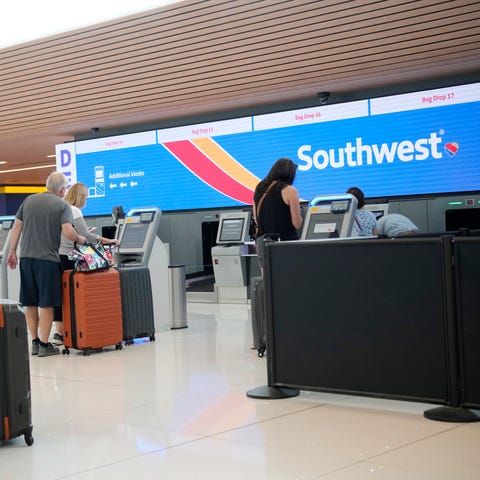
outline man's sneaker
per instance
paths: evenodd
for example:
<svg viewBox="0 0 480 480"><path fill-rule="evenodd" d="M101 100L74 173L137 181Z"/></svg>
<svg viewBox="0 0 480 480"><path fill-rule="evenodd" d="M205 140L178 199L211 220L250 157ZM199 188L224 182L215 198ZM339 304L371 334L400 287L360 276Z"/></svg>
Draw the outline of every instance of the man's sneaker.
<svg viewBox="0 0 480 480"><path fill-rule="evenodd" d="M60 353L60 348L56 347L50 343L48 343L46 347L41 345L39 346L38 357L44 357L49 356L56 355Z"/></svg>
<svg viewBox="0 0 480 480"><path fill-rule="evenodd" d="M61 343L62 345L63 343L63 335L58 333L59 332L55 332L53 336L53 340L54 340Z"/></svg>
<svg viewBox="0 0 480 480"><path fill-rule="evenodd" d="M39 347L40 347L39 343L32 340L32 344L31 353L33 355L38 355L39 353Z"/></svg>

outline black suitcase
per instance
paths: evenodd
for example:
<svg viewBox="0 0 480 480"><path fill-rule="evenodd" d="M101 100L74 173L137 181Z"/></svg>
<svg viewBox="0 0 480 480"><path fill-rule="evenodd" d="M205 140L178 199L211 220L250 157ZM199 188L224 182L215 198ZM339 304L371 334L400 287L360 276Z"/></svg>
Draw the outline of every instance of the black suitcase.
<svg viewBox="0 0 480 480"><path fill-rule="evenodd" d="M155 330L152 291L150 273L148 267L144 266L120 266L116 267L120 274L120 282L123 322L123 339L126 345L133 344L135 339L148 337L151 341L155 341Z"/></svg>
<svg viewBox="0 0 480 480"><path fill-rule="evenodd" d="M251 278L251 289L250 293L251 305L251 315L253 339L253 344L258 353L258 357L263 357L266 349L266 316L265 293L263 277L260 276Z"/></svg>
<svg viewBox="0 0 480 480"><path fill-rule="evenodd" d="M26 320L23 313L19 308L18 303L0 299L0 440L8 440L23 435L28 446L33 445L31 414L31 399L29 357Z"/></svg>

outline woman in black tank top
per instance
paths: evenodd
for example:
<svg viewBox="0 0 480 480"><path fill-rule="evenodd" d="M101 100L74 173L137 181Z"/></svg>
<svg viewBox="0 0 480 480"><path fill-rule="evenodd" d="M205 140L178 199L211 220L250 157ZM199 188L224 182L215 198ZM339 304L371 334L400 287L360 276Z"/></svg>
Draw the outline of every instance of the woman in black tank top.
<svg viewBox="0 0 480 480"><path fill-rule="evenodd" d="M292 185L295 178L297 165L291 160L284 157L275 162L267 176L255 188L253 210L254 218L257 228L257 249L261 266L263 267L263 236L267 234L275 234L282 240L298 240L297 230L301 228L302 222L298 192Z"/></svg>

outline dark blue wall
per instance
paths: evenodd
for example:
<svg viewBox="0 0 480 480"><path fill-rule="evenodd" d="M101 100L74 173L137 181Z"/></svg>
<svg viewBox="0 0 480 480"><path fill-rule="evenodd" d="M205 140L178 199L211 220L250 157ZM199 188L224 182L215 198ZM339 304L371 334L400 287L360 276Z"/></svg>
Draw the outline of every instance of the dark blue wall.
<svg viewBox="0 0 480 480"><path fill-rule="evenodd" d="M23 194L14 194L12 193L8 194L2 193L4 194L0 194L0 215L15 215L20 205L23 201L29 194L21 193Z"/></svg>

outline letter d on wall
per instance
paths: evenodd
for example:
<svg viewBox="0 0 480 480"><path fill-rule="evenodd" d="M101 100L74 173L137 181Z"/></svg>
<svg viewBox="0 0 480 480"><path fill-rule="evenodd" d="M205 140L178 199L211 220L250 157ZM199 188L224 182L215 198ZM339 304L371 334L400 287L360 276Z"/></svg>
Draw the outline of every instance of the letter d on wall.
<svg viewBox="0 0 480 480"><path fill-rule="evenodd" d="M66 168L66 167L70 166L71 160L71 153L67 150L63 150L63 148L60 152L60 163L62 168Z"/></svg>
<svg viewBox="0 0 480 480"><path fill-rule="evenodd" d="M76 166L75 143L67 144L56 145L56 165L57 171L63 173L68 179L68 184L69 186L76 182Z"/></svg>

